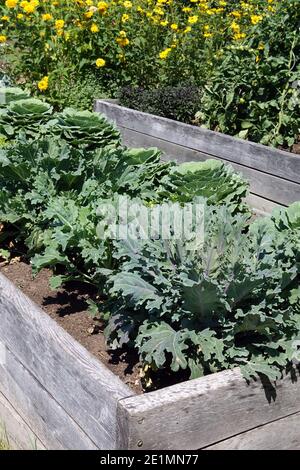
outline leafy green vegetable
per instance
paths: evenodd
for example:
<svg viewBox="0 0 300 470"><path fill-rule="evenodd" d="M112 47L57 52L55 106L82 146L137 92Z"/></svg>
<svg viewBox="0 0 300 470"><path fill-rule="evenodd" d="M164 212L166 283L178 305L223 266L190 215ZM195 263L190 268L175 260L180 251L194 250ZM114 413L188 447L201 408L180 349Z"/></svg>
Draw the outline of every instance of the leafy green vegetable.
<svg viewBox="0 0 300 470"><path fill-rule="evenodd" d="M118 195L125 194L130 197L142 196L146 199L158 197L155 190L159 186L161 178L166 175L172 165L160 162L160 153L155 149L144 149L127 150L119 148L99 148L93 154L83 149L77 149L56 137L26 143L21 141L10 147L0 150L0 220L6 224L6 231L15 234L17 239L25 241L30 255L34 256L32 262L35 271L47 266L64 265L66 270L74 277L100 283L103 278L103 268L111 268L114 264L112 257L112 243L108 236L100 239L97 230L100 219L99 210L104 204L118 202Z"/></svg>
<svg viewBox="0 0 300 470"><path fill-rule="evenodd" d="M228 166L218 161L195 162L178 165L161 161L161 153L156 149L128 149L120 146L118 131L101 116L69 109L53 118L51 107L42 101L21 98L19 91L11 91L8 105L0 109L0 137L4 137L4 145L0 150L0 241L7 249L7 240L12 239L25 245L35 273L44 267L51 267L54 272L51 282L53 289L72 279L81 279L94 285L102 292L106 281L107 304L92 307L107 323L105 333L112 348L132 346L138 350L143 363L153 369L188 370L192 378L239 365L246 379L261 373L274 381L290 363L295 352L294 341L300 335L300 203L295 203L288 208L275 210L272 216L249 224L249 211L243 200L249 185ZM120 196L126 196L130 202L143 209L154 208L158 210L172 203L177 207L201 205L204 209L203 227L192 224L190 233L175 238L175 219L171 221L171 238L113 240L110 231L114 221L104 213L107 206L113 211L119 204ZM167 224L165 218L160 218L161 228ZM7 251L0 252L7 257Z"/></svg>
<svg viewBox="0 0 300 470"><path fill-rule="evenodd" d="M170 183L166 181L166 188L170 185L169 194L170 199L174 201L187 202L191 201L194 197L199 196L206 197L211 204L226 204L234 212L243 210L243 200L248 191L249 185L239 174L235 173L233 169L230 165L226 165L221 161L209 159L204 162L190 162L174 167L170 177Z"/></svg>
<svg viewBox="0 0 300 470"><path fill-rule="evenodd" d="M79 148L84 147L89 149L93 149L107 145L120 145L120 133L113 124L109 123L103 115L87 111L78 111L71 108L67 108L61 113L57 114L55 120L49 123L50 128L54 132L74 146Z"/></svg>
<svg viewBox="0 0 300 470"><path fill-rule="evenodd" d="M142 362L154 368L170 368L175 372L180 369L189 369L192 378L239 365L246 379L261 374L274 381L293 360L293 340L300 336L300 292L299 288L300 270L300 204L296 203L285 210L275 211L272 217L256 220L246 233L246 217L240 215L232 216L226 207L207 207L205 212L204 239L199 245L194 243L200 234L195 234L194 239L176 240L134 240L117 242L118 258L121 262L119 269L110 275L109 284L110 303L103 308L111 308L111 316L106 331L109 344L114 348L129 344L138 350Z"/></svg>
<svg viewBox="0 0 300 470"><path fill-rule="evenodd" d="M52 107L48 104L40 100L32 98L27 98L9 102L7 107L0 109L0 135L13 140L20 134L20 132L28 138L37 138L44 130L44 126L50 118L52 111Z"/></svg>
<svg viewBox="0 0 300 470"><path fill-rule="evenodd" d="M0 108L5 107L9 104L14 101L21 100L29 98L29 93L26 92L19 88L11 87L0 87Z"/></svg>

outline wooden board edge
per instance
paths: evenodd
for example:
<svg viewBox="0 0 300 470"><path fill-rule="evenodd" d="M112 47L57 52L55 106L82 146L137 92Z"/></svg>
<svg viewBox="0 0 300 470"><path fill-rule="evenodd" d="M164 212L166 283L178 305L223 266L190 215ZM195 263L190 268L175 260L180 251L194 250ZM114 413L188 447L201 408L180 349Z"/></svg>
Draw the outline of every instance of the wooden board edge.
<svg viewBox="0 0 300 470"><path fill-rule="evenodd" d="M0 440L7 446L7 450L42 450L46 449L45 445L43 444L29 426L2 393L0 391Z"/></svg>
<svg viewBox="0 0 300 470"><path fill-rule="evenodd" d="M300 450L300 412L284 417L267 424L237 435L208 447L207 447L202 450L258 450Z"/></svg>
<svg viewBox="0 0 300 470"><path fill-rule="evenodd" d="M123 127L119 127L122 135L124 144L130 147L158 147L163 153L161 159L163 161L175 161L179 164L187 162L203 161L210 159L221 161L225 164L230 166L250 184L250 194L256 198L254 208L263 213L269 213L275 207L279 205L286 206L300 199L300 185L290 181L287 181L279 177L264 173L221 158L197 151L154 137ZM265 207L272 208L266 211Z"/></svg>
<svg viewBox="0 0 300 470"><path fill-rule="evenodd" d="M294 171L295 166L300 169L300 164L299 157L293 153L250 141L245 140L222 133L183 123L159 116L157 116L121 106L115 102L111 103L106 100L95 100L94 105L94 110L107 116L107 118L115 122L117 126L126 127L141 132L147 133L142 127L145 120L149 120L154 126L155 132L150 134L154 137L163 138L158 129L160 125L173 130L174 137L170 141L176 144L183 145L179 135L186 134L186 137L196 141L205 138L211 147L212 142L220 145L220 148L225 145L231 148L236 147L239 155L237 159L232 159L232 163L244 164L245 166L249 166L249 162L241 161L240 155L243 148L245 153L248 146L248 153L257 160L252 162L251 168L298 183L300 183L300 175ZM227 156L219 154L215 154L216 157L223 158L229 162L231 161ZM136 121L138 127L132 125L128 126L127 120L131 122ZM288 170L280 168L281 162L285 162ZM204 151L204 148L195 148L191 145L191 149ZM276 164L273 165L273 160L276 159ZM213 155L212 151L207 152Z"/></svg>
<svg viewBox="0 0 300 470"><path fill-rule="evenodd" d="M66 415L82 428L87 436L99 449L116 449L116 412L118 400L125 397L133 396L134 392L118 377L96 358L92 355L70 335L24 294L0 272L0 343L7 351L11 351L18 362L49 396L54 398L58 405L65 411ZM21 415L22 409L22 396L12 403ZM9 400L9 390L5 390L6 396ZM5 368L3 373L5 378ZM26 414L22 416L26 419Z"/></svg>
<svg viewBox="0 0 300 470"><path fill-rule="evenodd" d="M121 396L125 397L133 395L132 390L118 377L93 355L64 329L25 294L7 278L4 274L0 273L0 298L1 296L1 291L4 292L8 289L14 291L15 297L15 301L18 297L18 307L22 306L22 301L35 316L39 317L40 321L39 326L44 327L46 331L52 330L54 333L53 337L59 336L68 343L75 346L78 351L88 364L95 368L98 373L107 376L111 382L115 383L116 387L119 391ZM12 298L8 298L9 302L11 302ZM0 327L1 329L1 322Z"/></svg>
<svg viewBox="0 0 300 470"><path fill-rule="evenodd" d="M139 396L120 400L119 407L123 408L119 415L123 421L123 426L126 430L128 448L132 450L144 449L149 450L157 449L172 450L194 450L209 446L238 434L242 433L300 411L300 383L299 378L292 383L291 379L288 375L282 380L278 381L276 390L264 385L259 381L252 381L248 386L239 369L235 368L171 386L166 388Z"/></svg>

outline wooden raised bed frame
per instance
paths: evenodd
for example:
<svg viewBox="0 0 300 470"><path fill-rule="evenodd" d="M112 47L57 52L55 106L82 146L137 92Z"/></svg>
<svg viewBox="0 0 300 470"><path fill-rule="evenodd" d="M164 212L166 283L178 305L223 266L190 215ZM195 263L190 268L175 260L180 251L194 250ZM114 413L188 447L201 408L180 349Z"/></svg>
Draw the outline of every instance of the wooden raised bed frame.
<svg viewBox="0 0 300 470"><path fill-rule="evenodd" d="M215 449L300 449L300 381L295 378L293 382L288 376L278 382L275 395L273 388L265 389L259 380L247 385L238 368L182 383L143 395L136 395L111 372L2 275L0 277L0 419L12 446L25 449L144 449L148 450L175 449L193 450L202 448Z"/></svg>
<svg viewBox="0 0 300 470"><path fill-rule="evenodd" d="M286 377L276 383L276 394L272 387L263 386L259 380L246 384L238 369L221 372L142 395L136 395L118 378L0 273L0 424L7 433L11 447L27 449L144 449L148 450L242 449L300 449L300 377ZM119 124L127 145L142 146L156 145L166 151L169 157L175 156L179 161L202 160L212 156L230 161L250 179L253 203L259 210L267 211L276 204L286 204L300 198L300 158L294 155L238 140L230 137L119 107L115 104L98 101L95 108Z"/></svg>
<svg viewBox="0 0 300 470"><path fill-rule="evenodd" d="M95 100L95 111L103 113L106 117L115 123L121 131L124 143L130 147L157 147L165 152L164 159L176 160L180 163L188 161L202 161L209 158L220 159L232 165L237 171L241 172L250 183L250 195L248 200L252 207L260 212L267 213L279 205L286 206L300 199L300 155L294 154L262 145L228 136L224 134L193 126L119 106L115 100Z"/></svg>

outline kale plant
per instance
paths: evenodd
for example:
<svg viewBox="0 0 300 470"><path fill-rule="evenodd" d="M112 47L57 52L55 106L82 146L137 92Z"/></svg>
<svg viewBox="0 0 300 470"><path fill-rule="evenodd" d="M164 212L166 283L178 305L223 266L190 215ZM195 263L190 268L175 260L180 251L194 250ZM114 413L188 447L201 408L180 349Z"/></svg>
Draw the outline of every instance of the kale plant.
<svg viewBox="0 0 300 470"><path fill-rule="evenodd" d="M255 221L248 230L245 217L241 215L232 216L225 206L205 208L204 239L197 232L193 239L173 240L131 240L118 242L117 257L120 263L118 270L110 276L109 285L110 300L104 311L109 310L110 316L105 333L111 348L119 348L125 345L133 347L138 351L142 363L153 370L162 369L176 371L180 369L189 370L191 378L239 366L246 379L262 374L275 381L289 365L295 352L294 341L300 335L300 290L299 286L300 258L300 203L296 203L287 209L278 210L271 216Z"/></svg>

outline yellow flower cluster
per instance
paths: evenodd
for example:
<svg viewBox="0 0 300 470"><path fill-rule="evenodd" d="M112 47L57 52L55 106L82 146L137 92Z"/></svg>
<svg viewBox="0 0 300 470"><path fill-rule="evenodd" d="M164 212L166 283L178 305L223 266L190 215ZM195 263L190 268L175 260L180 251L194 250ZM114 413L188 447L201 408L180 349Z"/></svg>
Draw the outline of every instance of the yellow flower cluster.
<svg viewBox="0 0 300 470"><path fill-rule="evenodd" d="M21 1L20 4L21 9L27 14L31 14L34 13L39 5L39 0L28 0L30 1L24 0L26 1Z"/></svg>
<svg viewBox="0 0 300 470"><path fill-rule="evenodd" d="M19 47L27 48L31 41L36 45L30 49L33 59L37 51L43 51L48 60L35 60L35 63L48 63L50 59L55 63L62 55L69 56L72 63L90 62L94 67L103 68L108 63L113 67L119 66L120 62L126 62L126 56L135 64L146 49L152 61L166 61L178 56L182 60L187 60L191 50L204 50L202 56L208 57L206 62L210 65L212 57L220 57L220 50L235 44L243 44L252 34L256 34L263 20L276 12L280 0L238 0L231 2L224 0L188 0L184 3L178 0L109 0L105 1L89 0L4 0L0 20L0 42L10 44L10 39L17 42ZM47 70L40 69L41 79L38 86L42 92L48 89ZM36 47L39 40L42 47ZM22 28L17 27L21 22Z"/></svg>

